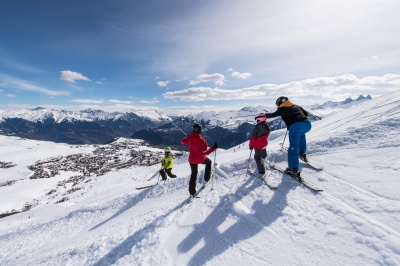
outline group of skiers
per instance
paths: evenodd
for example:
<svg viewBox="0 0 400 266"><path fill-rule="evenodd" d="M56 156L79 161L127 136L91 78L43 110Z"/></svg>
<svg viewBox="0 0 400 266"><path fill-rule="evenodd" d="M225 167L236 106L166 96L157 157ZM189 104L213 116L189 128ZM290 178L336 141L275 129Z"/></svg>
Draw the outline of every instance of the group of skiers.
<svg viewBox="0 0 400 266"><path fill-rule="evenodd" d="M257 164L259 174L264 174L265 170L264 163L261 161L267 157L266 147L268 143L268 136L270 132L270 128L266 123L266 119L280 116L286 125L289 137L288 162L288 166L285 171L287 174L301 178L298 174L299 166L299 157L306 161L307 160L306 151L307 147L305 134L311 130L311 123L307 117L309 113L300 106L293 104L287 97L283 96L277 99L276 102L277 110L272 113L259 114L255 119L257 124L252 132L249 144L251 151L254 147L255 152L254 157Z"/></svg>
<svg viewBox="0 0 400 266"><path fill-rule="evenodd" d="M307 147L305 134L311 130L311 124L307 117L309 113L300 106L293 104L287 97L283 96L276 100L277 111L270 113L261 113L255 117L256 124L251 133L249 144L250 151L254 151L254 157L259 175L264 175L265 171L264 160L267 156L266 148L268 144L268 138L271 130L266 122L268 118L272 118L280 116L286 125L289 137L288 162L288 166L285 171L285 173L292 176L297 176L300 180L299 169L299 157L307 161L306 152ZM206 157L218 148L218 142L215 142L213 146L209 148L206 141L201 135L202 126L198 124L194 124L192 133L186 136L181 140L181 144L185 145L189 145L189 156L188 160L191 168L191 175L189 183L189 192L192 198L196 192L196 184L199 164L205 164L204 182L208 182L211 177L211 171L212 161ZM177 177L171 173L173 165L173 159L170 153L171 149L167 146L165 149L165 156L162 162L162 167L160 174L163 180L167 179L166 174L172 178Z"/></svg>

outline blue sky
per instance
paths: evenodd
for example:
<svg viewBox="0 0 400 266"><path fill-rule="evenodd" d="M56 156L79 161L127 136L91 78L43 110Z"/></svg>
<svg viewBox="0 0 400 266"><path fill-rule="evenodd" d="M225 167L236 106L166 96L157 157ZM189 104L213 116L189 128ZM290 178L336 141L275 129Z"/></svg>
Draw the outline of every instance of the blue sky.
<svg viewBox="0 0 400 266"><path fill-rule="evenodd" d="M0 109L44 106L55 108L96 108L110 111L142 107L156 107L167 113L240 108L250 105L272 106L277 97L284 95L301 104L322 103L329 100L340 100L362 94L381 95L400 88L400 0L304 0L290 1L250 0L202 0L195 1L171 0L65 1L1 0L0 8Z"/></svg>

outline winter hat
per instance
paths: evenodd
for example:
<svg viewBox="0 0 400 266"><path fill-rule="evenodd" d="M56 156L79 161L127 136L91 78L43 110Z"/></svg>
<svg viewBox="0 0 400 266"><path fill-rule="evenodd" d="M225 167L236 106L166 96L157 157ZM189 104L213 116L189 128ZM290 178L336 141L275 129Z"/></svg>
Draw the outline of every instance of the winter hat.
<svg viewBox="0 0 400 266"><path fill-rule="evenodd" d="M283 103L289 100L287 97L283 96L279 97L276 101L276 106L278 106L278 107Z"/></svg>
<svg viewBox="0 0 400 266"><path fill-rule="evenodd" d="M257 121L257 125L258 124L262 122L266 122L266 115L262 113L261 113L255 117L255 120Z"/></svg>
<svg viewBox="0 0 400 266"><path fill-rule="evenodd" d="M193 132L196 132L200 134L202 129L201 125L196 123L196 124L193 125Z"/></svg>
<svg viewBox="0 0 400 266"><path fill-rule="evenodd" d="M168 146L165 146L164 149L165 152L170 152L171 150L172 149Z"/></svg>

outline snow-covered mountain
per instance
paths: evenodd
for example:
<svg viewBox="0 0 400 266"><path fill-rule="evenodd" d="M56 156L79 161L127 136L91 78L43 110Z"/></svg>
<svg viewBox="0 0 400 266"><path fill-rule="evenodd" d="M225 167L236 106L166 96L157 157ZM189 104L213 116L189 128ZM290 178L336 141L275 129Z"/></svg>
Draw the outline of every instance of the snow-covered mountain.
<svg viewBox="0 0 400 266"><path fill-rule="evenodd" d="M307 134L309 158L325 168L318 172L302 164L302 174L305 179L323 189L320 193L312 192L295 181L274 170L268 170L267 179L279 187L271 191L261 181L246 174L247 165L255 166L254 160L249 160L248 142L243 143L227 150L218 149L216 154L208 157L216 163L213 182L193 203L187 205L190 170L186 156L176 158L173 171L179 177L141 191L134 188L156 183L159 164L148 166L134 165L97 175L78 184L79 190L74 190L73 182L61 182L78 173L62 171L54 177L38 179L26 179L33 172L26 168L38 162L61 161L60 157L78 153L92 154L94 150L105 150L90 145L74 146L0 136L0 160L4 166L15 166L0 169L0 182L10 177L19 180L11 185L0 187L0 205L20 211L28 200L32 204L29 210L0 219L0 265L400 265L400 181L398 177L400 166L398 155L400 143L400 91L361 103L313 123L313 129ZM279 148L286 130L276 130L269 136L268 159L283 167L286 165L286 153ZM128 158L128 151L116 150L119 158ZM158 151L138 144L140 150ZM200 165L199 181L201 182L204 168ZM57 203L63 196L69 199Z"/></svg>
<svg viewBox="0 0 400 266"><path fill-rule="evenodd" d="M54 119L55 123L69 122L76 121L89 121L108 120L112 119L116 120L122 118L128 114L135 114L138 116L157 122L170 118L157 110L152 108L140 109L133 109L128 112L106 112L102 110L89 109L77 111L58 110L52 109L48 109L41 107L31 109L23 109L16 111L10 111L8 112L4 111L0 112L0 122L6 119L13 118L18 118L29 121L34 122L42 122L49 119Z"/></svg>
<svg viewBox="0 0 400 266"><path fill-rule="evenodd" d="M256 114L274 111L276 107L264 107L260 106L254 107L249 106L238 110L232 110L220 112L210 111L204 111L196 114L176 118L171 122L171 118L155 109L145 108L139 108L126 112L108 112L90 109L78 111L54 110L42 108L26 109L10 112L0 111L0 134L18 136L24 138L74 144L101 144L108 143L119 137L130 137L145 140L154 145L179 145L182 137L182 131L190 133L193 124L198 122L202 125L205 138L210 142L219 141L221 148L229 148L243 142L249 138L249 134L254 124L254 118ZM316 114L325 116L360 103L371 98L361 96L355 100L349 99L339 103L331 102L306 108L311 110L309 118L312 122L320 119ZM280 129L285 127L284 122L279 118L269 120L268 122L272 130Z"/></svg>
<svg viewBox="0 0 400 266"><path fill-rule="evenodd" d="M343 101L338 102L330 101L326 102L322 104L317 104L309 107L310 110L315 114L320 116L324 116L324 117L344 109L347 109L353 107L353 106L372 99L373 98L369 95L365 96L361 95L357 98L353 99L349 97Z"/></svg>
<svg viewBox="0 0 400 266"><path fill-rule="evenodd" d="M157 127L164 124L169 117L154 109L139 109L124 113L116 112L111 113L100 110L89 109L80 111L52 110L39 107L32 109L23 109L18 111L8 112L2 112L0 120L0 133L6 135L13 135L25 138L39 140L45 140L73 144L101 144L109 142L119 137L129 137L134 132L139 130Z"/></svg>
<svg viewBox="0 0 400 266"><path fill-rule="evenodd" d="M223 148L230 148L244 142L249 139L249 135L255 124L255 116L260 113L272 112L276 110L276 107L272 108L258 107L245 107L239 110L233 110L220 112L210 111L204 111L194 115L190 115L176 119L173 121L154 129L146 129L135 132L132 136L132 138L145 140L154 145L162 144L175 146L180 145L180 141L183 137L182 133L191 134L193 124L198 123L202 126L202 136L210 143L219 142L219 146ZM272 130L277 130L287 127L279 116L267 121ZM309 117L310 121L318 121L320 118L310 113Z"/></svg>
<svg viewBox="0 0 400 266"><path fill-rule="evenodd" d="M178 118L173 121L154 129L144 129L133 133L132 138L145 140L155 145L166 145L179 146L182 138L182 131L188 134L191 132L193 123L198 123L202 125L203 129L203 135L209 143L219 142L220 147L225 148L230 148L249 139L249 135L254 125L254 116L260 113L271 112L276 111L276 107L269 107L259 106L253 107L249 106L238 110L232 110L219 112L211 111L204 111L196 114ZM331 115L339 111L350 108L356 105L371 99L369 95L365 97L361 95L355 100L349 98L341 102L327 102L322 105L302 106L309 111L309 118L312 122L320 120L322 116ZM287 127L279 116L278 118L269 119L267 122L273 131Z"/></svg>

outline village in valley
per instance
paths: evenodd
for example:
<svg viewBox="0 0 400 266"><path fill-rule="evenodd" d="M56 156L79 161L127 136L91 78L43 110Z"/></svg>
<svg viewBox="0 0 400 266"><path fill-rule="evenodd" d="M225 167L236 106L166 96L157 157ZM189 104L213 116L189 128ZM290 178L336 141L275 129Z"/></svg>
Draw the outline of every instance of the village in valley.
<svg viewBox="0 0 400 266"><path fill-rule="evenodd" d="M95 181L107 172L138 166L150 166L160 164L164 156L164 151L160 148L147 147L145 142L131 139L119 139L109 144L101 145L94 145L94 151L91 153L79 153L56 157L38 161L28 167L33 172L29 179L31 180L57 177L62 173L72 173L69 177L57 182L57 186L45 193L46 198L34 199L33 202L28 202L19 210L13 209L0 214L0 218L28 210L35 204L61 203L69 200L69 195L78 191L84 189L83 183L88 183ZM0 161L0 168L8 168L16 166L14 163ZM23 180L10 180L1 184L3 186L10 186ZM183 152L175 152L172 153L175 159L183 156Z"/></svg>

